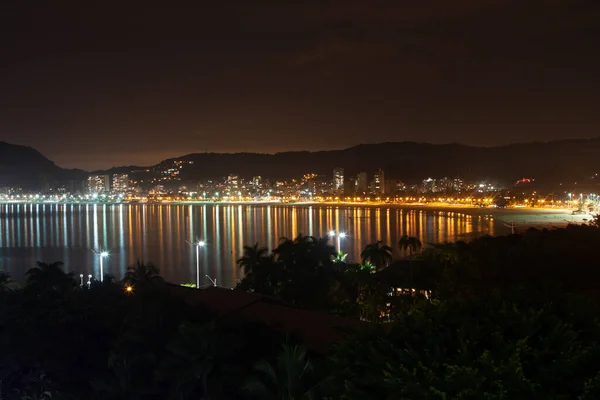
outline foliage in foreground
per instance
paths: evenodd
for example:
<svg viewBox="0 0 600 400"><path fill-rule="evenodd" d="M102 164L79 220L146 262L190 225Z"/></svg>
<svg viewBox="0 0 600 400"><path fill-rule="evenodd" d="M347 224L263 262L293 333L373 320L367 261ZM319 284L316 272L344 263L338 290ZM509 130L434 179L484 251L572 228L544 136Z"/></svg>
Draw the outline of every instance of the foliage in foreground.
<svg viewBox="0 0 600 400"><path fill-rule="evenodd" d="M59 263L39 264L23 289L0 291L0 398L8 400L17 399L181 399L196 398L215 399L240 397L239 388L258 360L274 358L285 339L265 326L231 320L220 322L216 315L197 307L192 308L173 296L161 285L156 285L146 279L151 268L146 267L133 271L128 282L136 285L133 292L126 292L122 284L106 279L103 284L95 283L91 289L79 288L69 275L62 273Z"/></svg>
<svg viewBox="0 0 600 400"><path fill-rule="evenodd" d="M591 303L558 298L552 303L538 304L523 297L503 299L498 296L491 296L479 301L427 302L415 306L405 315L393 324L357 334L338 344L332 356L331 370L334 374L338 392L343 399L494 399L597 399L600 394L600 325L597 308Z"/></svg>
<svg viewBox="0 0 600 400"><path fill-rule="evenodd" d="M600 312L595 302L579 300L578 294L593 293L600 269L595 252L600 230L592 227L570 227L564 230L530 231L525 234L440 245L423 249L410 237L399 245L407 254L405 262L390 265L389 248L379 241L367 249L363 265L346 264L325 240L305 236L284 240L271 255L257 246L248 247L239 265L248 273L240 288L273 296L303 308L357 316L380 323L386 311L395 322L371 325L357 332L351 332L325 354L315 354L266 326L215 315L172 296L158 276L158 269L140 262L129 270L124 281L134 289L130 293L109 277L87 289L79 287L71 274L64 274L60 263L40 264L29 272L24 288L16 288L7 275L0 274L0 398L5 399L276 399L409 399L413 400L460 399L600 399ZM390 288L397 284L427 290L435 296L427 300L414 296L389 297ZM385 275L396 265L399 273Z"/></svg>

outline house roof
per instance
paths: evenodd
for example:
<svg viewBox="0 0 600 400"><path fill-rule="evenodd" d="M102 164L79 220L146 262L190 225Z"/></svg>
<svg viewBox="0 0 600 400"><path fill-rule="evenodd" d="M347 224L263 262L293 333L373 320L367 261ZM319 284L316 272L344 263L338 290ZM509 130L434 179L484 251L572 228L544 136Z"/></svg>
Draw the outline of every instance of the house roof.
<svg viewBox="0 0 600 400"><path fill-rule="evenodd" d="M368 325L356 319L340 317L322 312L299 309L277 299L262 295L243 291L212 287L205 289L197 289L173 285L169 285L172 294L182 298L190 305L204 307L216 313L223 318L232 318L252 322L260 322L277 331L297 335L304 345L314 350L321 351L326 351L330 344L343 338L345 330L354 330Z"/></svg>

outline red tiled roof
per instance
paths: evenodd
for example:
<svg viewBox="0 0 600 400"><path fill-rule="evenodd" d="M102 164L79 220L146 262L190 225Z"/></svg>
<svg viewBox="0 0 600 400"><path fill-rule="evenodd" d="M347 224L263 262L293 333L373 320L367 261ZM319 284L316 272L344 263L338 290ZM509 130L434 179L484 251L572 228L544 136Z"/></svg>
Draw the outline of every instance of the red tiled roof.
<svg viewBox="0 0 600 400"><path fill-rule="evenodd" d="M363 327L367 324L356 319L340 317L322 312L304 310L296 308L279 300L258 294L215 287L204 289L197 289L173 285L169 285L172 294L183 298L190 305L204 307L218 314L223 318L234 318L254 322L261 322L273 329L281 332L298 335L303 344L314 350L324 351L332 343L343 338L343 333L340 329L357 329Z"/></svg>

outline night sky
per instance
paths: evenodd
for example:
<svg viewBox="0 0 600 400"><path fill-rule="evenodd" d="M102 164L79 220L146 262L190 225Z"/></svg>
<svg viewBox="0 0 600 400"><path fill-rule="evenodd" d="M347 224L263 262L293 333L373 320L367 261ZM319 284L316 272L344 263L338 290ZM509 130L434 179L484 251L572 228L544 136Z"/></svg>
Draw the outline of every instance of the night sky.
<svg viewBox="0 0 600 400"><path fill-rule="evenodd" d="M202 151L234 152L331 149L384 141L456 142L474 145L493 145L524 141L600 137L600 0L536 0L254 1L249 0L180 2L84 1L7 1L0 10L0 140L33 146L63 167L93 169L128 164L153 164L165 158Z"/></svg>

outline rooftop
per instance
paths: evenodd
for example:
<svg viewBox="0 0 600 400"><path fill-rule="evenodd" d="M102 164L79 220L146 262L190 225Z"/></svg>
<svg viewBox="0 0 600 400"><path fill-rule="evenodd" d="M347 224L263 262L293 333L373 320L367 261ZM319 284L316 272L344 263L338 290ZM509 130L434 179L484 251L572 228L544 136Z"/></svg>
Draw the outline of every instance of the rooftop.
<svg viewBox="0 0 600 400"><path fill-rule="evenodd" d="M194 306L201 306L218 314L223 318L233 318L250 322L262 322L272 329L285 333L297 335L304 345L316 351L326 351L330 344L342 339L346 330L363 327L367 324L352 318L345 318L317 311L302 310L276 299L258 294L243 291L212 287L205 289L198 289L168 284L173 295L184 298L187 303Z"/></svg>

